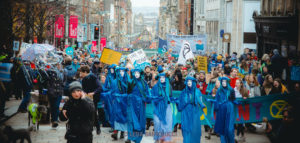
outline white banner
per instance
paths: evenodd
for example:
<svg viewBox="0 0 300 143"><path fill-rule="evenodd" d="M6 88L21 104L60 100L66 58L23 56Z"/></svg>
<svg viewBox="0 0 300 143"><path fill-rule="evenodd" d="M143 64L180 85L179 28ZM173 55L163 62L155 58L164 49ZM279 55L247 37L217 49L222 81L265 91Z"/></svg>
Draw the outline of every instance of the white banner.
<svg viewBox="0 0 300 143"><path fill-rule="evenodd" d="M188 44L188 41L184 41L181 48L178 61L178 64L181 64L186 65L186 61L189 59L195 58L194 57L194 55L192 51L192 47L191 49L189 42Z"/></svg>

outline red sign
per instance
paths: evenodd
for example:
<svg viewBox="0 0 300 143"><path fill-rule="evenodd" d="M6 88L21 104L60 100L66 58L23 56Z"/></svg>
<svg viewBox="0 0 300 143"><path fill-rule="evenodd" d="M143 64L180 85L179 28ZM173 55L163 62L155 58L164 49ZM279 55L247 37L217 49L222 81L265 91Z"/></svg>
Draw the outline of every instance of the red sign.
<svg viewBox="0 0 300 143"><path fill-rule="evenodd" d="M101 37L100 46L100 47L101 52L105 46L106 48L106 38L104 36L102 39Z"/></svg>
<svg viewBox="0 0 300 143"><path fill-rule="evenodd" d="M72 15L71 14L70 19L69 23L70 21L69 28L69 37L72 38L77 38L77 32L78 20L78 16Z"/></svg>
<svg viewBox="0 0 300 143"><path fill-rule="evenodd" d="M92 41L92 45L91 50L94 54L97 50L97 41Z"/></svg>
<svg viewBox="0 0 300 143"><path fill-rule="evenodd" d="M65 24L64 19L64 15L56 15L55 20L55 38L63 38L64 36L64 26L65 28L64 22Z"/></svg>

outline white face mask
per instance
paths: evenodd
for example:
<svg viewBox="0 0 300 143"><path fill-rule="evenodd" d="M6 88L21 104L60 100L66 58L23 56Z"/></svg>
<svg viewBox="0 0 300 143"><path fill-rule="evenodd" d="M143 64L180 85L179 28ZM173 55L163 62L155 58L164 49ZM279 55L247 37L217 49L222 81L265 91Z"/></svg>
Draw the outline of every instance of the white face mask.
<svg viewBox="0 0 300 143"><path fill-rule="evenodd" d="M135 72L135 77L136 79L140 78L140 73L139 72Z"/></svg>
<svg viewBox="0 0 300 143"><path fill-rule="evenodd" d="M114 73L114 69L110 69L110 72L113 74Z"/></svg>
<svg viewBox="0 0 300 143"><path fill-rule="evenodd" d="M227 84L226 80L223 80L222 82L222 86L225 87L227 86Z"/></svg>
<svg viewBox="0 0 300 143"><path fill-rule="evenodd" d="M165 77L163 76L160 77L160 82L163 83L165 83Z"/></svg>
<svg viewBox="0 0 300 143"><path fill-rule="evenodd" d="M188 80L187 83L188 87L190 87L191 89L192 85L192 80Z"/></svg>
<svg viewBox="0 0 300 143"><path fill-rule="evenodd" d="M123 77L124 77L125 71L124 70L120 70L120 76Z"/></svg>

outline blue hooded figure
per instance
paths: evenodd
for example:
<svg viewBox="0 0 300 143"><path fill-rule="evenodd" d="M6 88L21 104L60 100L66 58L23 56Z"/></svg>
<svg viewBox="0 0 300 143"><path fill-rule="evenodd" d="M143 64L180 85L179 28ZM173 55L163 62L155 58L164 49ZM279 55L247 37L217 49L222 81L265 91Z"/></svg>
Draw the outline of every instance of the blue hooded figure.
<svg viewBox="0 0 300 143"><path fill-rule="evenodd" d="M217 112L216 116L215 125L214 131L220 135L221 143L233 143L235 142L234 137L234 125L235 119L234 106L235 94L234 90L230 87L229 82L230 79L226 77L221 77L223 78L220 78L221 85L217 91L215 98Z"/></svg>
<svg viewBox="0 0 300 143"><path fill-rule="evenodd" d="M181 93L179 100L176 100L177 105L178 109L181 113L181 124L183 139L183 143L200 143L201 137L201 121L200 119L201 113L200 111L205 107L202 101L202 95L200 91L196 86L196 79L190 76L186 78L185 83L186 87L185 88Z"/></svg>
<svg viewBox="0 0 300 143"><path fill-rule="evenodd" d="M146 102L150 102L148 98L150 94L150 91L148 86L145 80L141 77L142 71L139 69L134 69L132 70L131 71L132 77L132 81L129 89L130 89L127 102L128 102L127 110L128 128L128 139L137 143L140 143L145 132L146 116Z"/></svg>
<svg viewBox="0 0 300 143"><path fill-rule="evenodd" d="M172 111L170 98L172 95L172 90L169 81L166 76L165 73L161 73L160 75L159 73L159 78L158 82L152 89L152 100L154 107L154 113L153 117L154 123L154 140L157 141L161 140L162 141L167 141L165 142L171 141L172 128L173 120L173 115Z"/></svg>
<svg viewBox="0 0 300 143"><path fill-rule="evenodd" d="M117 131L122 131L121 134L121 138L125 137L124 136L124 131L128 131L127 130L127 107L128 91L130 83L130 81L129 77L127 73L128 69L124 67L119 67L117 68L116 69L116 80L114 80L114 81L111 88L112 90L112 94L114 97L114 99L112 100L114 124L114 128L115 130L113 135L112 133L112 138L117 139Z"/></svg>
<svg viewBox="0 0 300 143"><path fill-rule="evenodd" d="M104 85L102 86L103 92L101 94L101 98L102 96L104 103L105 101L105 111L107 116L108 114L108 120L112 128L113 128L114 123L114 119L113 110L114 112L112 105L113 105L112 102L114 98L111 93L112 93L112 85L114 82L116 78L116 75L115 70L116 66L117 65L114 64L110 65L108 70L108 74L105 81Z"/></svg>

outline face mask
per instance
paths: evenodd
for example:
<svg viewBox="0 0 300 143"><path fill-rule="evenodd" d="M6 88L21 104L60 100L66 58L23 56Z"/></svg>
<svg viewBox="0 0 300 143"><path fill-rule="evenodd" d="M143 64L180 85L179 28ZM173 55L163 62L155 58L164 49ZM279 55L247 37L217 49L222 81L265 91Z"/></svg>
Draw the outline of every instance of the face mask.
<svg viewBox="0 0 300 143"><path fill-rule="evenodd" d="M124 70L120 70L120 73L121 77L124 77L125 71Z"/></svg>
<svg viewBox="0 0 300 143"><path fill-rule="evenodd" d="M114 69L110 69L111 73L113 74L114 73Z"/></svg>
<svg viewBox="0 0 300 143"><path fill-rule="evenodd" d="M223 80L222 82L222 86L225 87L227 86L227 84L226 80Z"/></svg>
<svg viewBox="0 0 300 143"><path fill-rule="evenodd" d="M160 82L163 83L165 83L165 77L163 76L160 77Z"/></svg>
<svg viewBox="0 0 300 143"><path fill-rule="evenodd" d="M192 87L192 80L188 80L187 83L188 87Z"/></svg>
<svg viewBox="0 0 300 143"><path fill-rule="evenodd" d="M135 78L138 78L136 79L140 78L140 73L139 72L135 72Z"/></svg>

